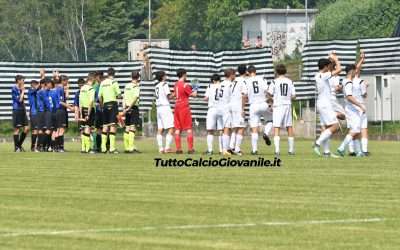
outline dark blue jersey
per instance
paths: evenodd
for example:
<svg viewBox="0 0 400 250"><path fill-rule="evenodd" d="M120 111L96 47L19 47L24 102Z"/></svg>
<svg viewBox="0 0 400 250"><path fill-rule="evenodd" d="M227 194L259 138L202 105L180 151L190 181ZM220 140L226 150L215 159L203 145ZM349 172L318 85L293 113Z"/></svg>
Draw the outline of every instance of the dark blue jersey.
<svg viewBox="0 0 400 250"><path fill-rule="evenodd" d="M79 107L79 100L80 90L79 90L77 91L76 92L74 98L74 106Z"/></svg>
<svg viewBox="0 0 400 250"><path fill-rule="evenodd" d="M40 91L39 89L37 96L38 94L38 107L39 107L38 111L40 112L47 111L51 111L52 102L50 101L51 97L49 95L49 91L45 89L41 89Z"/></svg>
<svg viewBox="0 0 400 250"><path fill-rule="evenodd" d="M60 105L60 101L59 90L58 92L57 88L52 88L54 89L49 90L49 102L51 102L51 106L50 110L53 112L56 112L58 108L59 110Z"/></svg>
<svg viewBox="0 0 400 250"><path fill-rule="evenodd" d="M38 111L38 106L37 89L31 88L28 91L28 100L30 108L30 114L32 115L36 115Z"/></svg>
<svg viewBox="0 0 400 250"><path fill-rule="evenodd" d="M20 102L20 98L22 93L21 89L19 89L15 84L12 89L12 100L13 110L23 110L25 108L23 100L22 102Z"/></svg>

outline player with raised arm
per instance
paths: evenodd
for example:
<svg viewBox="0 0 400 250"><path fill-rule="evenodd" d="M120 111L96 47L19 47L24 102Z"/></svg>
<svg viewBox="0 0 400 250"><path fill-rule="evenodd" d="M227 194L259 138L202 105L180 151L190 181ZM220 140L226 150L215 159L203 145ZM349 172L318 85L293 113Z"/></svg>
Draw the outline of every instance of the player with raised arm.
<svg viewBox="0 0 400 250"><path fill-rule="evenodd" d="M185 69L177 69L177 76L179 80L175 83L174 92L176 100L174 112L175 139L176 149L176 154L181 154L183 153L181 145L181 131L187 131L188 154L193 154L194 150L193 146L194 142L192 124L192 115L189 102L189 97L196 97L197 95L198 86L192 86L186 82L187 78L187 73Z"/></svg>
<svg viewBox="0 0 400 250"><path fill-rule="evenodd" d="M272 108L267 102L267 98L268 84L262 76L257 76L255 66L251 65L248 67L249 77L246 81L247 83L247 90L248 102L250 105L250 116L251 140L252 148L251 155L258 155L258 130L261 123L261 118L264 118L265 123L264 128L264 132L263 137L267 145L271 144L268 134L271 132L272 126Z"/></svg>
<svg viewBox="0 0 400 250"><path fill-rule="evenodd" d="M102 153L107 153L107 140L109 136L110 146L109 153L116 154L120 153L116 150L115 143L117 127L116 126L117 122L118 108L118 103L117 99L121 97L121 93L118 82L114 79L115 75L115 71L112 67L107 70L107 77L100 85L99 91L99 95L100 103L103 109L103 125L102 140L101 149Z"/></svg>
<svg viewBox="0 0 400 250"><path fill-rule="evenodd" d="M158 130L156 138L160 153L172 153L171 146L173 140L174 126L174 118L172 110L170 104L169 100L173 98L170 88L167 82L166 83L167 77L165 71L159 71L155 73L155 77L158 82L155 89L156 102L157 112L157 122ZM163 145L163 131L167 131L165 138L165 148Z"/></svg>
<svg viewBox="0 0 400 250"><path fill-rule="evenodd" d="M329 59L323 58L319 59L318 63L319 71L315 77L316 84L318 97L317 98L317 109L320 115L321 126L323 126L326 128L315 142L313 147L313 151L319 156L321 156L320 147L324 143L338 130L339 126L338 122L337 115L332 105L331 98L331 89L329 79L333 76L339 75L342 69L340 62L338 58L335 53L330 53ZM330 71L331 60L336 64L335 70ZM332 157L338 157L333 154L331 154Z"/></svg>
<svg viewBox="0 0 400 250"><path fill-rule="evenodd" d="M12 113L14 133L13 137L14 141L14 151L19 152L24 151L22 146L27 134L29 131L28 121L27 116L26 109L24 101L25 90L24 83L25 78L21 75L17 75L15 78L15 84L12 88L11 94L12 96Z"/></svg>
<svg viewBox="0 0 400 250"><path fill-rule="evenodd" d="M91 131L94 125L95 111L94 98L95 100L95 91L93 87L93 83L95 79L94 73L89 73L86 83L80 90L79 99L79 105L80 115L79 120L81 121L81 125L83 130L81 136L81 153L95 153L91 150L92 148L91 141Z"/></svg>
<svg viewBox="0 0 400 250"><path fill-rule="evenodd" d="M125 153L140 153L140 151L136 148L135 143L135 137L136 129L140 124L139 104L140 88L140 73L137 71L133 71L131 75L132 81L125 86L124 91L124 105L123 114L125 117L125 131L123 139L124 139L124 143Z"/></svg>
<svg viewBox="0 0 400 250"><path fill-rule="evenodd" d="M217 104L218 106L218 112L221 117L222 115L222 124L223 128L222 141L222 155L228 156L234 153L230 148L230 138L232 118L231 107L230 108L233 82L235 79L235 73L236 73L234 69L228 68L230 69L226 69L224 73L225 79L221 84L219 90L219 99Z"/></svg>
<svg viewBox="0 0 400 250"><path fill-rule="evenodd" d="M206 121L207 137L207 148L206 155L213 155L213 141L215 132L218 132L218 137L223 129L223 117L218 108L218 103L220 98L221 80L219 74L214 74L211 78L211 83L206 90L204 98L205 101L208 101L208 108ZM220 139L219 141L220 145L221 143Z"/></svg>
<svg viewBox="0 0 400 250"><path fill-rule="evenodd" d="M344 92L346 100L346 104L345 108L348 125L350 129L348 133L342 143L337 150L338 154L343 157L345 153L346 147L354 139L354 146L356 154L361 157L363 156L359 140L361 135L361 117L364 112L365 114L365 107L361 102L362 98L362 94L361 85L358 83L354 83L353 81L356 74L356 66L354 64L346 66L346 72L347 76L344 82Z"/></svg>
<svg viewBox="0 0 400 250"><path fill-rule="evenodd" d="M294 85L292 81L288 78L286 76L287 71L285 65L280 64L275 67L276 78L269 87L268 93L273 99L273 119L274 135L275 155L278 159L280 156L280 128L286 128L288 133L288 151L289 155L295 155L294 146L294 134L292 124L292 100L296 99L296 94Z"/></svg>
<svg viewBox="0 0 400 250"><path fill-rule="evenodd" d="M246 65L239 65L238 68L239 77L236 77L231 87L231 93L230 104L232 119L232 130L230 144L231 149L235 155L242 155L241 148L244 132L246 126L245 119L245 105L247 101L247 86L246 82L247 76L247 69Z"/></svg>

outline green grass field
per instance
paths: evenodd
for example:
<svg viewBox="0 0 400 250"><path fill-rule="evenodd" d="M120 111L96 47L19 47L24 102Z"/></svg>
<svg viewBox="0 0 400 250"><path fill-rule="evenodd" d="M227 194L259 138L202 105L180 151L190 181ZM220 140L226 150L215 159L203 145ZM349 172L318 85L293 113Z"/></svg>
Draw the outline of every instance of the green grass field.
<svg viewBox="0 0 400 250"><path fill-rule="evenodd" d="M156 151L154 140L144 140L137 143L145 153L138 155L80 155L78 144L68 144L66 148L77 151L64 154L44 153L11 153L11 144L0 144L0 249L223 249L400 249L400 142L370 142L371 158L322 159L311 154L311 141L297 141L297 154L294 158L282 154L283 166L276 168L156 168L154 162ZM273 159L272 149L261 145L265 159ZM205 143L197 141L199 152L205 150ZM250 148L246 139L245 152ZM192 156L200 158L200 154Z"/></svg>

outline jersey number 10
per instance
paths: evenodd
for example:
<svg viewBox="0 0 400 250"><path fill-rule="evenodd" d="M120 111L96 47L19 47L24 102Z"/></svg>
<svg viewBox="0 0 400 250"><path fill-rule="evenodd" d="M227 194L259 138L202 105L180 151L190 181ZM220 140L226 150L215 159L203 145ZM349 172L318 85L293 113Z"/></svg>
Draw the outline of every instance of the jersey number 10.
<svg viewBox="0 0 400 250"><path fill-rule="evenodd" d="M281 97L282 96L287 96L288 92L288 84L284 83L282 84L280 84Z"/></svg>

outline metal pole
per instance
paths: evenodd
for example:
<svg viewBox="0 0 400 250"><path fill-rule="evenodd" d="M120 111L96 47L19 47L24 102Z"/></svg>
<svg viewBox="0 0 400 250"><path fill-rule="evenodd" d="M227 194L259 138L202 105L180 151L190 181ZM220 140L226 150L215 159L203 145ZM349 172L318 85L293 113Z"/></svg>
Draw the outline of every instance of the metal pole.
<svg viewBox="0 0 400 250"><path fill-rule="evenodd" d="M151 29L152 23L151 8L151 0L149 0L148 7L149 7L148 14L149 24L148 37L149 43L149 47L151 47Z"/></svg>
<svg viewBox="0 0 400 250"><path fill-rule="evenodd" d="M308 8L308 0L305 0L305 10L306 26L306 41L310 40L309 39L309 23Z"/></svg>
<svg viewBox="0 0 400 250"><path fill-rule="evenodd" d="M384 83L385 79L383 78L381 82L381 136L383 136L383 100L384 102L383 91Z"/></svg>

